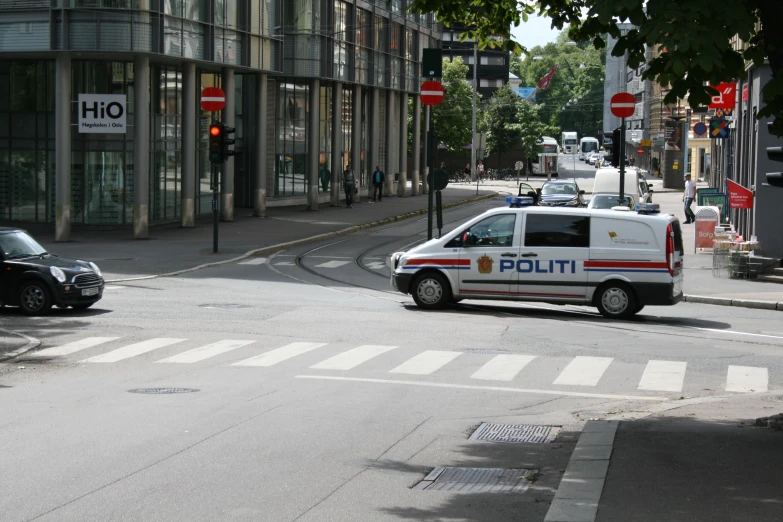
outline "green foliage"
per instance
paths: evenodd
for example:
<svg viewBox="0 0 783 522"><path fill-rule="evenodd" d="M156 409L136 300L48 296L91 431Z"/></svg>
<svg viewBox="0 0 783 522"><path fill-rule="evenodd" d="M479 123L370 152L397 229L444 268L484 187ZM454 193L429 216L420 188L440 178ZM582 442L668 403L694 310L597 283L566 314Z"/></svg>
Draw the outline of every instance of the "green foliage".
<svg viewBox="0 0 783 522"><path fill-rule="evenodd" d="M691 107L704 106L716 92L706 85L735 80L744 74L746 61L760 65L767 59L774 75L763 91L765 106L758 117L776 117L774 132L783 136L783 32L776 28L783 16L783 1L774 0L472 0L413 0L409 8L416 12L434 12L439 21L449 26L456 22L476 28L468 35L476 37L480 47L500 45L519 54L527 51L509 39L509 28L525 22L529 15L536 13L550 17L553 27L560 29L569 24L568 36L578 42L590 42L597 50L606 47L605 35L609 34L619 40L612 53L617 56L628 53L630 67L637 67L646 61L647 46L664 53L650 61L644 77L671 87L664 101L671 104L687 96ZM743 49L735 49L731 41L736 35L748 45ZM632 23L636 28L621 34L619 23ZM497 42L492 37L500 37L504 42Z"/></svg>
<svg viewBox="0 0 783 522"><path fill-rule="evenodd" d="M444 59L442 82L445 88L445 94L443 102L433 108L432 113L433 124L441 144L445 145L448 151L462 151L466 145L471 143L472 111L472 103L473 89L467 81L467 74L469 69L462 61L460 57L450 62ZM481 98L479 94L477 101Z"/></svg>

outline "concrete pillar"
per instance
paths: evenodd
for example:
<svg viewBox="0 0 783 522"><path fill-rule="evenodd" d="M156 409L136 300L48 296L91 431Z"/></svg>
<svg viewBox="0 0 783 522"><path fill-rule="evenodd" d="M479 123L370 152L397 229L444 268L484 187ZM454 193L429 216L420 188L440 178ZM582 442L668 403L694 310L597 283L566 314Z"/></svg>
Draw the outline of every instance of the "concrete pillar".
<svg viewBox="0 0 783 522"><path fill-rule="evenodd" d="M182 143L181 204L181 227L195 227L195 210L196 163L197 133L197 121L196 92L197 84L195 63L190 62L183 65Z"/></svg>
<svg viewBox="0 0 783 522"><path fill-rule="evenodd" d="M234 209L233 197L234 193L234 157L229 157L222 165L220 212L220 217L222 221L233 221ZM226 95L226 104L222 114L222 120L227 126L235 128L235 83L234 70L230 68L222 68L222 88Z"/></svg>
<svg viewBox="0 0 783 522"><path fill-rule="evenodd" d="M317 211L319 207L318 202L318 181L319 159L319 146L320 138L319 134L320 120L320 83L319 79L313 79L310 86L309 115L309 127L307 135L308 152L307 187L307 210L313 211Z"/></svg>
<svg viewBox="0 0 783 522"><path fill-rule="evenodd" d="M384 196L391 196L393 193L394 169L393 144L396 136L395 129L393 124L394 120L394 110L395 106L394 102L395 94L393 90L387 90L386 103L386 131L385 142L386 157L385 166L386 182L384 185Z"/></svg>
<svg viewBox="0 0 783 522"><path fill-rule="evenodd" d="M342 100L343 84L340 82L334 82L332 89L332 101L331 144L331 149L332 159L330 168L332 173L330 192L330 205L337 208L340 204L340 197L342 193L342 185L341 178L343 166L342 155L343 148L342 141Z"/></svg>
<svg viewBox="0 0 783 522"><path fill-rule="evenodd" d="M136 239L149 239L149 177L150 155L150 72L149 58L145 56L136 56L134 60L134 86L135 96L134 119L134 195L133 218L133 234Z"/></svg>
<svg viewBox="0 0 783 522"><path fill-rule="evenodd" d="M58 87L56 91L55 137L56 157L56 176L55 241L69 241L71 232L71 100L71 61L70 56L63 54L58 54L56 60L56 83Z"/></svg>
<svg viewBox="0 0 783 522"><path fill-rule="evenodd" d="M424 117L425 135L424 133L425 144L424 151L425 149L424 165L422 169L422 193L427 194L429 190L427 178L429 171L429 164L427 160L427 156L429 147L428 137L428 133L430 129L430 115L431 107L427 104L424 111Z"/></svg>
<svg viewBox="0 0 783 522"><path fill-rule="evenodd" d="M399 173L398 196L403 197L407 197L407 147L408 125L408 94L404 91L400 93L399 119L400 117L399 128Z"/></svg>
<svg viewBox="0 0 783 522"><path fill-rule="evenodd" d="M362 87L358 84L354 84L352 100L353 102L352 121L352 128L351 161L356 178L356 187L361 190L361 181L365 179L364 173L362 170L361 156L362 144L362 123L361 119L362 103ZM360 201L361 191L354 196L355 203Z"/></svg>
<svg viewBox="0 0 783 522"><path fill-rule="evenodd" d="M413 122L413 133L412 152L413 156L412 175L412 188L411 195L416 196L420 194L420 190L421 142L421 103L420 96L414 95Z"/></svg>
<svg viewBox="0 0 783 522"><path fill-rule="evenodd" d="M266 73L260 73L256 75L257 84L256 89L256 117L257 127L255 148L256 156L255 160L256 166L254 196L254 209L253 216L258 217L265 217L266 211L266 191L268 171L268 154L267 147L268 123L267 114L268 92L268 78Z"/></svg>
<svg viewBox="0 0 783 522"><path fill-rule="evenodd" d="M369 157L367 163L369 173L374 172L375 166L380 164L379 157L379 139L380 131L379 126L380 98L379 100L380 90L377 88L371 88L370 111L370 117L367 125L367 129L369 134Z"/></svg>

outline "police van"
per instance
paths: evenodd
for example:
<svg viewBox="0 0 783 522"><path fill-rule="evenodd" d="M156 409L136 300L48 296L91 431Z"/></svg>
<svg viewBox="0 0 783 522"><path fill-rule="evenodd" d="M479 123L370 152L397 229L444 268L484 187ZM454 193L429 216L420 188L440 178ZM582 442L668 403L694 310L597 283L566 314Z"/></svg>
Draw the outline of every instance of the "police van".
<svg viewBox="0 0 783 522"><path fill-rule="evenodd" d="M634 212L626 206L608 210L534 206L533 198L521 196L507 199L508 206L489 210L440 238L431 240L406 252L396 252L391 257L391 284L397 291L411 295L418 306L427 309L438 309L465 299L513 300L596 306L604 317L622 319L631 317L647 305L674 305L682 299L682 261L684 254L680 225L676 217L660 213L658 204L640 203Z"/></svg>

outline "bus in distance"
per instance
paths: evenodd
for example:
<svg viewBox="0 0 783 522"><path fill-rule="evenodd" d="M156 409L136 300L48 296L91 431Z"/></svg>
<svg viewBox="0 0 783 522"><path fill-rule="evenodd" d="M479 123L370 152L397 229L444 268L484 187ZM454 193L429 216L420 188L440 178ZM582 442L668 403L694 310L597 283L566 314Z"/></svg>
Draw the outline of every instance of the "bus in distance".
<svg viewBox="0 0 783 522"><path fill-rule="evenodd" d="M562 136L561 143L563 152L569 154L573 154L577 152L578 140L576 132L562 132Z"/></svg>
<svg viewBox="0 0 783 522"><path fill-rule="evenodd" d="M579 142L579 159L584 161L594 152L599 152L599 143L597 139L593 137L583 137Z"/></svg>

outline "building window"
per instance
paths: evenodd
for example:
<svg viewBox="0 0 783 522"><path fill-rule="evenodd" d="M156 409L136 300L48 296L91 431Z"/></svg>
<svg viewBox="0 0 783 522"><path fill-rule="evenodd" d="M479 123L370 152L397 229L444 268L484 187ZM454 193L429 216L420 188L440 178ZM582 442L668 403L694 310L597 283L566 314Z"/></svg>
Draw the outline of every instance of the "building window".
<svg viewBox="0 0 783 522"><path fill-rule="evenodd" d="M276 150L275 183L274 194L278 197L300 195L305 195L307 188L307 119L309 111L309 86L305 84L282 82L278 84L276 120Z"/></svg>
<svg viewBox="0 0 783 522"><path fill-rule="evenodd" d="M506 63L504 57L500 56L480 56L480 64L483 65L498 66L502 66Z"/></svg>
<svg viewBox="0 0 783 522"><path fill-rule="evenodd" d="M181 168L182 72L174 67L156 65L151 68L151 101L152 117L151 132L150 199L151 221L164 221L176 219L180 213Z"/></svg>

